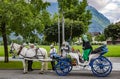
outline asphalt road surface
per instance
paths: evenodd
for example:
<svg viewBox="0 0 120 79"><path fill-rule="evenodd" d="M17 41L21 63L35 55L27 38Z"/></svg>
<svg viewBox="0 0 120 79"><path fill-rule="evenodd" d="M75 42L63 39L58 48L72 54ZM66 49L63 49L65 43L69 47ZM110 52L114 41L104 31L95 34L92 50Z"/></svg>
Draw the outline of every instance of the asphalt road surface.
<svg viewBox="0 0 120 79"><path fill-rule="evenodd" d="M43 74L39 74L39 70L35 70L31 72L26 73L28 74L23 74L23 70L0 70L0 79L104 79L102 78L107 79L120 79L120 71L112 71L112 72L109 76L105 77L97 77L93 75L91 71L81 71L83 70L77 71L72 71L66 76L59 76L54 72L47 71Z"/></svg>

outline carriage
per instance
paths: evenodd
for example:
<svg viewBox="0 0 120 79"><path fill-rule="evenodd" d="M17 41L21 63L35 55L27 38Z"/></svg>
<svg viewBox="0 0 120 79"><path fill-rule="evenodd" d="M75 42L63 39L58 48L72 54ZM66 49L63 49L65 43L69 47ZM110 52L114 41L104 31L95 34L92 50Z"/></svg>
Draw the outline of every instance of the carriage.
<svg viewBox="0 0 120 79"><path fill-rule="evenodd" d="M79 66L84 68L82 69L87 69L84 67L88 67L92 68L90 70L92 71L93 75L100 77L104 77L109 75L111 73L112 69L112 64L106 57L102 56L109 51L108 50L106 46L107 45L103 45L103 46L96 48L98 49L93 50L89 56L89 58L88 65L83 65L83 61L79 60L79 57L77 53L75 53L71 52L67 53L66 57L62 57L58 55L54 55L57 62L55 66L55 72L60 76L66 76L73 68L73 66Z"/></svg>
<svg viewBox="0 0 120 79"><path fill-rule="evenodd" d="M91 52L89 56L89 59L88 64L84 64L84 62L81 57L80 58L78 53L74 53L72 52L66 53L66 56L64 57L62 57L55 53L53 53L54 59L57 62L55 66L55 72L60 76L64 76L68 74L69 74L69 73L73 68L74 66L78 66L84 68L82 69L86 69L86 67L90 67L92 72L95 76L102 77L108 76L111 73L112 69L112 64L106 57L102 56L109 51L108 50L106 46L107 45L102 45L104 46L99 47ZM30 53L27 48L23 47L20 47L22 46L15 43L13 43L10 45L11 51L11 52L15 50L17 51L17 55L19 52L19 55L24 57L23 64L24 69L24 73L27 73L27 65L26 61L29 59L25 59L27 55L28 57L29 55L32 57L34 57L34 54L35 54L35 58L37 55L37 60L42 61L42 66L41 71L43 72L45 65L45 63L43 62L52 61L52 58L50 61L47 57L47 51L45 49L41 48L38 49L37 51L38 51L37 53L31 52L32 54L28 54L26 53L28 52ZM39 58L39 57L43 57L44 58ZM24 51L28 51L27 52L26 52ZM30 59L32 60L34 59ZM33 56L32 56L31 55L33 55Z"/></svg>

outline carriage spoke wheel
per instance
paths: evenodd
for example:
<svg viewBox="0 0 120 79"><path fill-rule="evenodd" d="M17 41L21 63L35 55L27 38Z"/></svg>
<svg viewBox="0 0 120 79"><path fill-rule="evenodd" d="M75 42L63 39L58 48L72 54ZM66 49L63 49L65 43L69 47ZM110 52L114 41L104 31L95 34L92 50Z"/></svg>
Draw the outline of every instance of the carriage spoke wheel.
<svg viewBox="0 0 120 79"><path fill-rule="evenodd" d="M106 58L102 56L100 56L100 57L93 60L92 63L91 67L92 71L95 76L103 77L107 76L111 73L112 69L112 63Z"/></svg>
<svg viewBox="0 0 120 79"><path fill-rule="evenodd" d="M56 64L55 68L55 72L60 76L64 76L68 74L72 69L72 67L70 63L66 61L60 61Z"/></svg>

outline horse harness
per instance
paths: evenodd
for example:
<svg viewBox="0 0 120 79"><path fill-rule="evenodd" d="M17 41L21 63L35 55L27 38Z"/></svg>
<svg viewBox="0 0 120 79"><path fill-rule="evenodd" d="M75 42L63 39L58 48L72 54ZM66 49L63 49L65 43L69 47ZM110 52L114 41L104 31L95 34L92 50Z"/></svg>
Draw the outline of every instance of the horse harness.
<svg viewBox="0 0 120 79"><path fill-rule="evenodd" d="M35 50L35 54L36 53L34 57L37 58L39 57L37 56L43 56L44 59L46 57L41 53L43 52L38 48L35 49ZM19 50L17 54L18 55L22 55L20 56L26 57L24 56L21 54L20 54L24 46L21 45ZM40 50L41 55L37 55L38 51L38 49ZM30 58L32 57L28 57L26 58ZM13 43L12 46L13 48ZM15 49L15 48L14 47L14 49ZM29 49L28 48L28 50L29 50Z"/></svg>
<svg viewBox="0 0 120 79"><path fill-rule="evenodd" d="M20 46L20 50L18 51L17 55L20 55L21 50L23 49L23 46Z"/></svg>
<svg viewBox="0 0 120 79"><path fill-rule="evenodd" d="M43 56L44 59L45 57L42 53L42 51L38 48L36 48L35 51L36 54L35 55L36 58L38 58L38 56ZM41 54L42 55L37 55L38 51L39 50Z"/></svg>

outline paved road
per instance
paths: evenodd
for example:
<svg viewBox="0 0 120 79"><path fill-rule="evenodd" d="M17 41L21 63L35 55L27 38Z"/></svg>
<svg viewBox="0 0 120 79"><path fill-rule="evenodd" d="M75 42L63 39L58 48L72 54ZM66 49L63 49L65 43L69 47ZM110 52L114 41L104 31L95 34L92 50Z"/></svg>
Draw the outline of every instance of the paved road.
<svg viewBox="0 0 120 79"><path fill-rule="evenodd" d="M59 76L54 72L47 71L45 74L38 74L39 71L38 70L34 70L34 71L27 73L29 74L24 74L23 75L22 70L0 70L0 79L104 79L102 78L104 77L97 77L92 74L91 71L71 71L70 74L69 74L66 76ZM105 77L104 78L105 79L120 79L120 71L113 71L109 76Z"/></svg>
<svg viewBox="0 0 120 79"><path fill-rule="evenodd" d="M45 74L38 74L39 72L39 70L35 70L26 74L23 74L23 70L0 70L0 79L102 79L102 77L97 77L93 76L92 72L87 70L80 70L74 71L76 70L71 71L70 74L69 74L66 76L59 76L54 72L50 72L49 69L46 73L45 71ZM112 58L114 57L110 58L112 57L108 58L113 64L113 70L109 76L107 77L104 78L106 79L120 79L120 58ZM4 60L4 58L0 58L0 61ZM11 61L11 58L10 59ZM16 62L16 59L15 60Z"/></svg>
<svg viewBox="0 0 120 79"><path fill-rule="evenodd" d="M112 62L113 66L113 71L120 71L120 57L108 57L108 59ZM9 60L12 61L21 61L21 59L14 59L10 57ZM4 57L0 57L0 61L3 61L4 59ZM79 68L73 68L73 70L79 70Z"/></svg>

